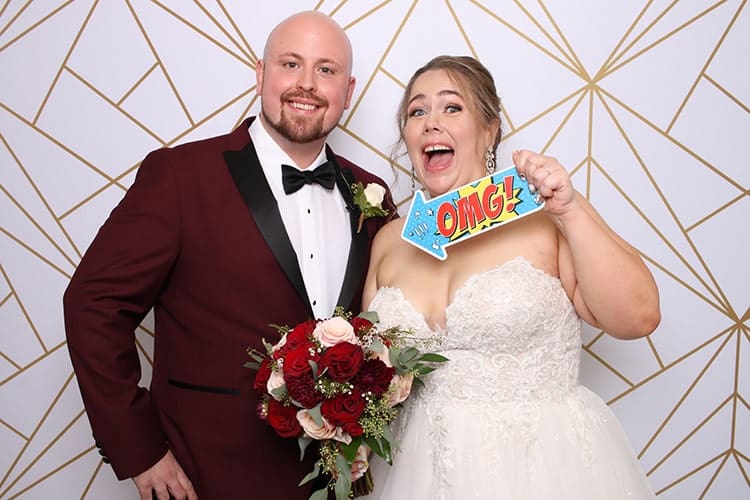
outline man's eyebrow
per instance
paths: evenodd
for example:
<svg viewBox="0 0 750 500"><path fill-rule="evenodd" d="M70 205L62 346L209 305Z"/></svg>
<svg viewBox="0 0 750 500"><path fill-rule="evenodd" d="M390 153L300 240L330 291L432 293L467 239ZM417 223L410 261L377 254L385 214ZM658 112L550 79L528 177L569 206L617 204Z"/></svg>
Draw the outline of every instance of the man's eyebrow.
<svg viewBox="0 0 750 500"><path fill-rule="evenodd" d="M342 66L342 64L333 59L329 58L320 58L315 60L315 64L328 64L336 66ZM289 57L293 58L297 60L302 60L304 59L302 55L298 53L290 51L291 52L286 52L279 55L279 58Z"/></svg>

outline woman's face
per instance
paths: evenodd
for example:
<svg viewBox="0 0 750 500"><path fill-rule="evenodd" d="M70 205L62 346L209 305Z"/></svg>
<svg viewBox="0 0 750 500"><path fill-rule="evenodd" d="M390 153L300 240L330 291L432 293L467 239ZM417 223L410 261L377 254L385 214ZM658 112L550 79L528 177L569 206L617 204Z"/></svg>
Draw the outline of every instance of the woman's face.
<svg viewBox="0 0 750 500"><path fill-rule="evenodd" d="M494 132L490 126L481 126L475 108L470 98L455 84L444 70L430 70L417 77L409 96L406 124L403 133L407 151L418 178L431 195L439 195L486 176L485 157L486 150L493 144Z"/></svg>

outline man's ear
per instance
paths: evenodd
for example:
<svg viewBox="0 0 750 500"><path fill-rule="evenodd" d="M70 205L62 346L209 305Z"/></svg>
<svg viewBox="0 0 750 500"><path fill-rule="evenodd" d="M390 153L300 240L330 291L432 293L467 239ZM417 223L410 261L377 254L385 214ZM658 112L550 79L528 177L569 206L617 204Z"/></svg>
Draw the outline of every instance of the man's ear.
<svg viewBox="0 0 750 500"><path fill-rule="evenodd" d="M350 103L356 84L356 79L353 75L349 79L347 95L345 103L344 109L349 109Z"/></svg>
<svg viewBox="0 0 750 500"><path fill-rule="evenodd" d="M255 74L256 72L256 94L261 96L261 92L263 85L264 69L263 60L259 59L256 63Z"/></svg>

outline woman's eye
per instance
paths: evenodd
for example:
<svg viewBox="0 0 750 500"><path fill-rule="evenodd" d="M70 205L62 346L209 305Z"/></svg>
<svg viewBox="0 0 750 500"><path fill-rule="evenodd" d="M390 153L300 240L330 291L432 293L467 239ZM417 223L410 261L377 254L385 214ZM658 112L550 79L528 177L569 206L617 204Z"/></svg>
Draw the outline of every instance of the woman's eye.
<svg viewBox="0 0 750 500"><path fill-rule="evenodd" d="M408 113L409 118L410 117L420 117L425 115L425 111L421 108L416 108L412 110Z"/></svg>
<svg viewBox="0 0 750 500"><path fill-rule="evenodd" d="M451 113L453 113L458 112L462 110L462 107L458 105L448 105L446 108L446 112Z"/></svg>

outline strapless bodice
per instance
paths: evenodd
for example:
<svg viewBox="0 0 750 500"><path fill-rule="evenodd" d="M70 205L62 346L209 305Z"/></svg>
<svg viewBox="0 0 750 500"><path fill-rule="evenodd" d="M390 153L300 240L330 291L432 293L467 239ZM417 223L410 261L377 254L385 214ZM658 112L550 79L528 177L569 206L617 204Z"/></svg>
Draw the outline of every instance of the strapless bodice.
<svg viewBox="0 0 750 500"><path fill-rule="evenodd" d="M377 311L381 324L386 327L397 326L413 329L418 337L440 337L439 351L451 360L431 374L421 397L464 401L473 403L530 400L561 400L577 385L580 354L580 321L559 280L534 267L522 257L517 257L499 266L472 276L456 292L452 302L446 309L446 326L431 328L422 316L404 296L399 288L381 287L371 302L370 309Z"/></svg>

